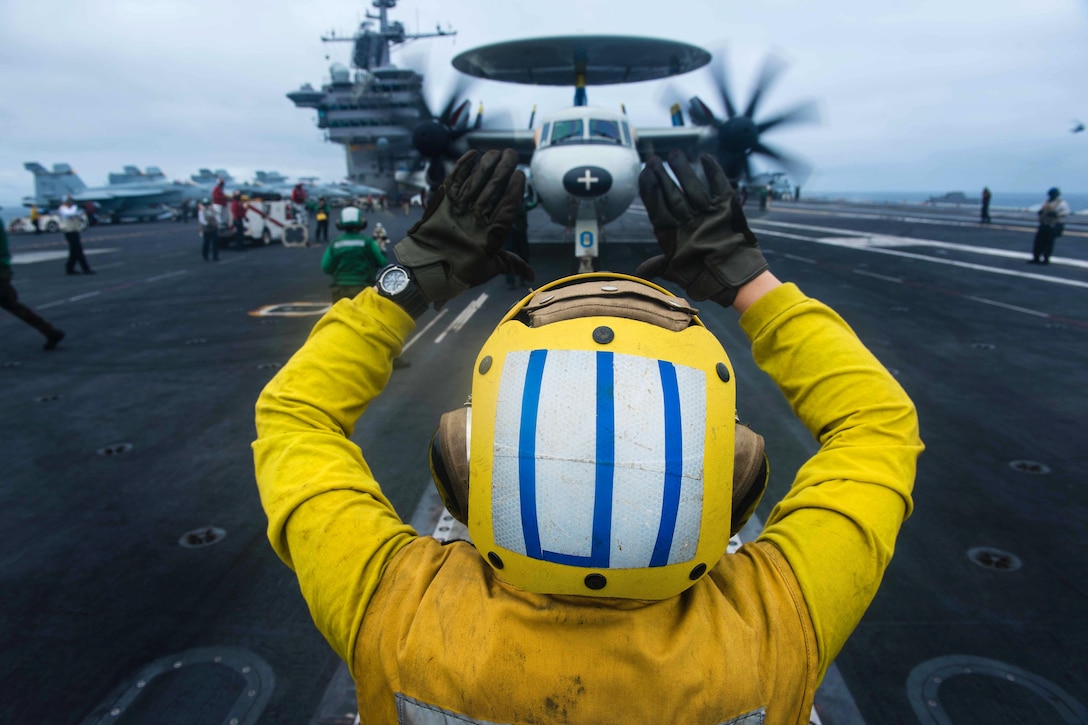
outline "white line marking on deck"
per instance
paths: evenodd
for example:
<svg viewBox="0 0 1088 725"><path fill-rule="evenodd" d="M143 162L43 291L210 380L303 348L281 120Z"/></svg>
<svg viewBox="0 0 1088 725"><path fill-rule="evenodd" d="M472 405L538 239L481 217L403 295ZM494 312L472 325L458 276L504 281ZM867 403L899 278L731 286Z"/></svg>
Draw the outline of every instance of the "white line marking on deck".
<svg viewBox="0 0 1088 725"><path fill-rule="evenodd" d="M895 246L939 246L950 248L961 246L942 243L925 244L925 240L914 240L903 237L826 237L822 238L810 237L767 229L760 229L753 227L754 231L770 236L776 236L809 242L895 256L996 274L1088 289L1088 282L1013 270L901 251L888 247ZM985 250L985 248L969 248L969 251L998 256L1006 256L1023 260L1026 255L1002 250ZM1088 263L1077 260L1066 260L1069 266L1083 266L1088 268ZM1052 257L1050 263L1055 263L1056 259Z"/></svg>
<svg viewBox="0 0 1088 725"><path fill-rule="evenodd" d="M35 309L46 309L77 301L102 294L101 293L121 290L134 287L141 284L150 283L180 276L187 274L189 270L180 270L130 282L124 283L60 300L43 304L35 305Z"/></svg>
<svg viewBox="0 0 1088 725"><path fill-rule="evenodd" d="M442 309L425 327L408 340L402 348L402 354L406 352L415 342L429 331L431 327L435 325L442 317L448 313L449 309L448 307Z"/></svg>
<svg viewBox="0 0 1088 725"><path fill-rule="evenodd" d="M147 278L142 281L145 283L149 283L184 275L189 272L186 270L180 270L171 272Z"/></svg>
<svg viewBox="0 0 1088 725"><path fill-rule="evenodd" d="M977 302L1027 314L1045 318L1050 318L1051 314L996 301L974 296L967 295L966 298Z"/></svg>
<svg viewBox="0 0 1088 725"><path fill-rule="evenodd" d="M489 297L486 293L481 293L479 297L472 301L447 327L434 341L435 345L441 343L448 333L459 331L483 305Z"/></svg>
<svg viewBox="0 0 1088 725"><path fill-rule="evenodd" d="M786 228L829 233L846 236L813 238L809 237L790 237L825 243L834 243L839 242L841 246L849 246L861 248L874 247L899 247L908 246L936 248L1020 260L1027 260L1027 253L995 248L894 235L876 234L841 228L761 220L758 224ZM1059 264L1088 270L1088 261L1062 257L1051 257L1051 264Z"/></svg>
<svg viewBox="0 0 1088 725"><path fill-rule="evenodd" d="M853 273L860 275L874 278L899 284L900 284L904 281L900 278L883 275L854 268Z"/></svg>
<svg viewBox="0 0 1088 725"><path fill-rule="evenodd" d="M68 249L63 250L20 252L13 252L11 258L11 265L18 265L60 260L68 258ZM88 248L84 250L85 256L90 256L115 252L120 251L119 248L104 248L100 249Z"/></svg>

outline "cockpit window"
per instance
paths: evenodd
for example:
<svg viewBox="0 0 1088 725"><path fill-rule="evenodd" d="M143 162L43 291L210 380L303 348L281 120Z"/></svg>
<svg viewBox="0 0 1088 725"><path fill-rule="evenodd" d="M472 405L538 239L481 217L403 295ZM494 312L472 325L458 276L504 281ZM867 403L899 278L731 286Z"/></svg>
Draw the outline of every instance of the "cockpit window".
<svg viewBox="0 0 1088 725"><path fill-rule="evenodd" d="M544 123L541 130L540 141L540 147L546 147L549 143L551 123Z"/></svg>
<svg viewBox="0 0 1088 725"><path fill-rule="evenodd" d="M554 122L551 141L554 144L580 141L583 133L583 121L580 119L562 120Z"/></svg>
<svg viewBox="0 0 1088 725"><path fill-rule="evenodd" d="M623 139L618 122L611 120L591 119L589 122L590 142L610 141L619 144L623 144Z"/></svg>

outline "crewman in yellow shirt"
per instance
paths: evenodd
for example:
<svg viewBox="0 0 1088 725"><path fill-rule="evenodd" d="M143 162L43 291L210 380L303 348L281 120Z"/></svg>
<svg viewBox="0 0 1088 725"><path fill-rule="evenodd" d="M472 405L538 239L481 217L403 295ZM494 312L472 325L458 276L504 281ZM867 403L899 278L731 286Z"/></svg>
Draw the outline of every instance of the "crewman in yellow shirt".
<svg viewBox="0 0 1088 725"><path fill-rule="evenodd" d="M256 402L255 472L272 547L297 576L318 628L351 669L362 723L807 723L817 687L879 588L901 525L911 511L916 460L922 449L914 406L895 380L834 311L772 275L720 165L704 156L705 186L681 154L668 158L676 182L653 156L640 177L640 193L663 253L639 267L639 276L584 274L545 285L517 304L500 322L475 360L470 403L442 417L431 445L431 471L448 510L467 525L472 541L444 544L414 531L399 518L351 438L356 422L390 379L393 361L422 312L504 272L532 277L529 268L502 246L522 199L524 180L513 151L464 155L371 288L333 306ZM755 510L768 479L762 438L736 420L737 379L727 354L688 302L641 278L663 277L680 285L693 300L735 307L758 362L820 445L768 517L759 537L727 555L727 540Z"/></svg>

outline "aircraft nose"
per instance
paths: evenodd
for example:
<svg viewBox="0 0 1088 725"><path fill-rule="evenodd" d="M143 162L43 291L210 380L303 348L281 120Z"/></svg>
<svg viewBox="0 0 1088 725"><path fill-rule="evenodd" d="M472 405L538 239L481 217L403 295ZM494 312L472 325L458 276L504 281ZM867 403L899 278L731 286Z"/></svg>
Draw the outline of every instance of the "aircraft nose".
<svg viewBox="0 0 1088 725"><path fill-rule="evenodd" d="M605 169L598 166L588 165L580 165L569 170L563 177L563 185L566 191L572 195L578 197L589 198L601 196L609 191L613 182L612 175Z"/></svg>

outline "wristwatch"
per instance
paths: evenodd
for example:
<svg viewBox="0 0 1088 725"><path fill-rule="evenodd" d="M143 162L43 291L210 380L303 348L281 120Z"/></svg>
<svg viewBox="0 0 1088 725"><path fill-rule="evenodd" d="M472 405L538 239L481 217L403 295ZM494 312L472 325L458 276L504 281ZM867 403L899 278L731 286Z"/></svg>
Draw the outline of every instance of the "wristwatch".
<svg viewBox="0 0 1088 725"><path fill-rule="evenodd" d="M426 311L428 304L413 276L409 268L399 264L389 264L379 271L375 286L378 293L400 305L413 319L417 319Z"/></svg>

